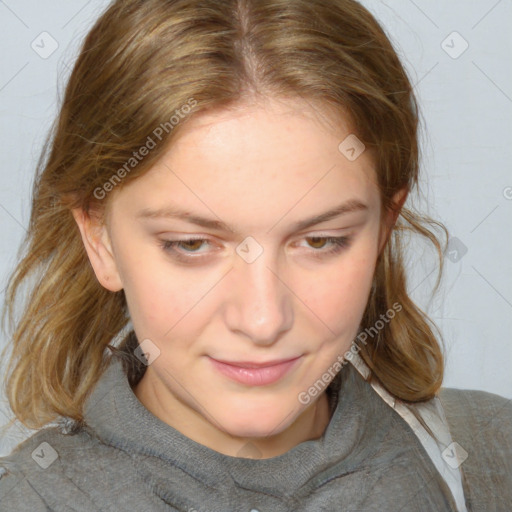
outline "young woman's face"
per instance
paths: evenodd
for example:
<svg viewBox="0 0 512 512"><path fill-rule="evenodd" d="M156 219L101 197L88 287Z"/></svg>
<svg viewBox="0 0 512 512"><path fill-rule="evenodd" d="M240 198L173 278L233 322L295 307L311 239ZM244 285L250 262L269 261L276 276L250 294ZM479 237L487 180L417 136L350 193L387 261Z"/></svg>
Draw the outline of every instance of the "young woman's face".
<svg viewBox="0 0 512 512"><path fill-rule="evenodd" d="M104 285L124 288L134 330L150 355L160 353L149 365L145 378L156 380L174 406L192 410L219 429L233 436L250 437L266 436L285 430L321 396L307 391L320 379L326 388L329 370L352 345L367 302L379 249L385 234L380 232L380 200L370 156L366 150L354 160L352 151L340 152L339 145L351 133L349 129L328 127L305 103L271 101L268 105L200 116L186 128L157 166L113 195L108 222L108 234L115 274ZM238 369L233 363L268 365L284 360L293 362L268 368Z"/></svg>

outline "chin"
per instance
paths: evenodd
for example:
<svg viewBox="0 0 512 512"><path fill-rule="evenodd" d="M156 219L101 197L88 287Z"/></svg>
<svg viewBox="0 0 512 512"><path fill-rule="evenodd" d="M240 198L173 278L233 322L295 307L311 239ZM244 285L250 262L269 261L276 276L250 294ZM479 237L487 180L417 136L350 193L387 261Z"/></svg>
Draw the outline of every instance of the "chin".
<svg viewBox="0 0 512 512"><path fill-rule="evenodd" d="M283 428L278 421L271 423L266 422L262 423L248 422L245 424L230 425L224 430L230 435L236 438L258 439L262 438L271 437L282 432L286 426Z"/></svg>
<svg viewBox="0 0 512 512"><path fill-rule="evenodd" d="M230 414L225 417L222 423L223 430L234 437L251 438L261 438L276 435L280 433L290 426L297 418L300 411L294 410L290 407L285 407L276 403L275 407L271 408L267 406L264 408L251 408L249 403L243 408L232 407Z"/></svg>

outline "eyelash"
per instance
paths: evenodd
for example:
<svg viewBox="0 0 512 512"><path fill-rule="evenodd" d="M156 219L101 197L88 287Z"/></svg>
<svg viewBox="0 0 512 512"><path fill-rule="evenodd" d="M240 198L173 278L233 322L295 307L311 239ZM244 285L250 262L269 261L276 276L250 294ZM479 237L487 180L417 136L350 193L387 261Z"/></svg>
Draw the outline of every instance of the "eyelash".
<svg viewBox="0 0 512 512"><path fill-rule="evenodd" d="M322 249L313 249L312 257L316 258L321 258L340 253L341 251L349 246L351 242L351 236L345 236L336 237L332 236L312 236L310 237L305 237L305 240L320 240L331 244L331 248L327 250ZM191 238L173 241L167 240L162 240L160 245L162 246L163 250L169 253L172 253L177 260L188 263L201 259L203 257L195 256L186 256L174 248L182 244L197 242L208 242L208 239L198 238ZM184 251L189 254L194 254L198 251Z"/></svg>

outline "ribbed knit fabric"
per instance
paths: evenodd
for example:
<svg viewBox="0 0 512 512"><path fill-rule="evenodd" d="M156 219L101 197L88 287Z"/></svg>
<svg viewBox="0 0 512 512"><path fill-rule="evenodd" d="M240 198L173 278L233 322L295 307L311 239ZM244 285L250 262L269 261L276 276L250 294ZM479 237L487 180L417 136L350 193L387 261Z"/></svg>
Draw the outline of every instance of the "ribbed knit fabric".
<svg viewBox="0 0 512 512"><path fill-rule="evenodd" d="M110 364L90 396L85 409L85 425L45 428L22 443L8 456L0 459L4 472L0 480L0 512L84 511L277 512L365 511L456 512L456 507L449 489L411 428L374 390L350 364L342 368L336 381L338 396L329 425L321 438L301 443L282 455L267 459L230 457L193 441L151 414L136 397L131 388L126 368L118 357L112 357ZM502 501L494 500L495 507L481 508L483 490L472 474L471 502L475 505L469 512L511 510L497 507ZM506 431L499 440L504 443L502 461L511 452L512 436ZM510 485L512 477L505 464L500 462L500 485ZM502 410L502 418L512 418L511 406ZM502 489L505 500L511 491Z"/></svg>

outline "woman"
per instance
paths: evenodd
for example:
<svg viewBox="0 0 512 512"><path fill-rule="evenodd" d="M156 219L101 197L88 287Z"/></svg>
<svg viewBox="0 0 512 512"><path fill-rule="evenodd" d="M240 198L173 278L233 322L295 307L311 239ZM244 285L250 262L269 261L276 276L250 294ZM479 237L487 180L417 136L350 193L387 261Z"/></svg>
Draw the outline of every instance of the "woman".
<svg viewBox="0 0 512 512"><path fill-rule="evenodd" d="M36 180L26 255L12 277L6 300L14 331L5 389L14 415L27 426L42 429L1 460L0 499L6 510L90 510L267 511L371 510L450 511L506 510L511 501L512 407L504 398L486 393L442 389L443 355L434 326L407 294L402 251L404 233L411 231L428 238L443 258L435 227L443 227L403 206L418 181L417 109L412 86L388 38L369 12L353 0L274 1L125 0L113 2L88 34L69 82L49 151ZM29 276L38 277L19 320L14 318L14 302Z"/></svg>

